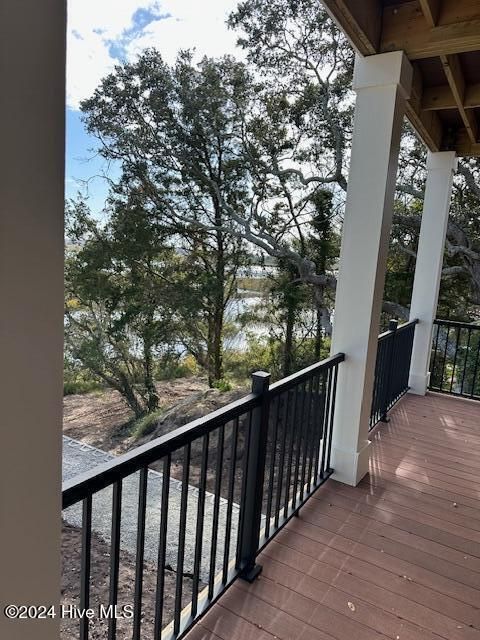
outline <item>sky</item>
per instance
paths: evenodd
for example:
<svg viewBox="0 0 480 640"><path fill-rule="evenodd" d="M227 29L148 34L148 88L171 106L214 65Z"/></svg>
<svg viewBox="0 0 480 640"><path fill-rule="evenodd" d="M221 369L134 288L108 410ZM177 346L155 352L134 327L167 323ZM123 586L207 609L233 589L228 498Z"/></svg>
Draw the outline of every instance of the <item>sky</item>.
<svg viewBox="0 0 480 640"><path fill-rule="evenodd" d="M82 100L91 96L101 79L119 63L134 60L143 49L150 47L157 48L167 62L174 62L178 50L195 48L198 58L204 55L219 56L229 53L241 56L241 52L235 47L236 35L225 26L227 15L238 5L238 0L111 0L68 0L67 71L67 133L66 156L66 198L73 198L80 191L87 197L92 211L99 216L108 192L107 184L102 175L107 172L113 180L118 174L118 168L108 167L95 151L96 141L87 134L82 124L79 106Z"/></svg>

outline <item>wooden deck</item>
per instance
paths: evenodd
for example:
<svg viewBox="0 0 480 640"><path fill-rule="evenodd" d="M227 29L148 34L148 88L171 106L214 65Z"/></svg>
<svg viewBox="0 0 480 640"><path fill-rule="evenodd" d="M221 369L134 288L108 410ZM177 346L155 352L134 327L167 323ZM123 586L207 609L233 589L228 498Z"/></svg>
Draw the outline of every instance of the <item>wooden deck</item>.
<svg viewBox="0 0 480 640"><path fill-rule="evenodd" d="M259 560L264 567L260 578L252 585L238 580L190 633L187 640L380 640L386 638L397 640L480 640L480 403L431 394L426 397L406 396L392 412L390 423L373 431L370 473L356 489L329 481L263 552Z"/></svg>

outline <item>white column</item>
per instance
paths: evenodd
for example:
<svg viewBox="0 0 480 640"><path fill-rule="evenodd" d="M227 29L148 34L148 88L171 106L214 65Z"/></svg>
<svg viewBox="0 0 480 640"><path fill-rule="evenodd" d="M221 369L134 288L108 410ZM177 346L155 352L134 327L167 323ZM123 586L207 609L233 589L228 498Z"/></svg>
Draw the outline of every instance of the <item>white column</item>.
<svg viewBox="0 0 480 640"><path fill-rule="evenodd" d="M429 382L429 370L433 324L436 315L450 205L453 177L457 167L457 159L454 151L446 152L429 153L427 160L427 176L420 234L417 255L410 313L410 319L419 318L419 323L416 328L412 357L409 384L411 393L425 395Z"/></svg>
<svg viewBox="0 0 480 640"><path fill-rule="evenodd" d="M351 159L336 298L332 344L332 353L344 352L347 360L339 366L339 372L333 442L333 457L334 479L355 486L368 471L369 444L368 433L376 353L394 196L402 122L412 79L412 67L403 53L399 51L362 58L357 55L354 77L354 88L357 93Z"/></svg>
<svg viewBox="0 0 480 640"><path fill-rule="evenodd" d="M60 597L61 466L63 299L63 259L65 60L65 2L61 0L3 0L0 4L0 186L0 405L1 409L0 484L0 638L7 640L54 640L59 637L59 620L8 620L3 611L6 604L58 605Z"/></svg>

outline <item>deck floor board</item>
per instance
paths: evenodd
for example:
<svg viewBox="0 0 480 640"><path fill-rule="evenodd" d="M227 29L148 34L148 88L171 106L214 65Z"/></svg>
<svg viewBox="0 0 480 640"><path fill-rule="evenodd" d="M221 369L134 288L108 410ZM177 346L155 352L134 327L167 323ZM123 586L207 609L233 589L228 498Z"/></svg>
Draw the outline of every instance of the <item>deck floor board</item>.
<svg viewBox="0 0 480 640"><path fill-rule="evenodd" d="M187 636L188 640L461 640L480 640L480 403L436 394L423 397L407 395L391 413L391 421L373 430L369 475L355 488L328 481L263 551L258 561L264 566L261 576L253 584L237 581Z"/></svg>

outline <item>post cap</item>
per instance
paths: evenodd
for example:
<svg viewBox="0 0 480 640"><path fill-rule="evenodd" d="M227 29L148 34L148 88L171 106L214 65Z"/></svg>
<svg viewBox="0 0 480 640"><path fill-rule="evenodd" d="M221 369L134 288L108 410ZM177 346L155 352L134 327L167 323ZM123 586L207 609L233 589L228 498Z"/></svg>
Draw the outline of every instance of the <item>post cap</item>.
<svg viewBox="0 0 480 640"><path fill-rule="evenodd" d="M268 390L270 381L270 373L263 371L257 371L252 374L252 393L257 394L263 393L264 391Z"/></svg>

